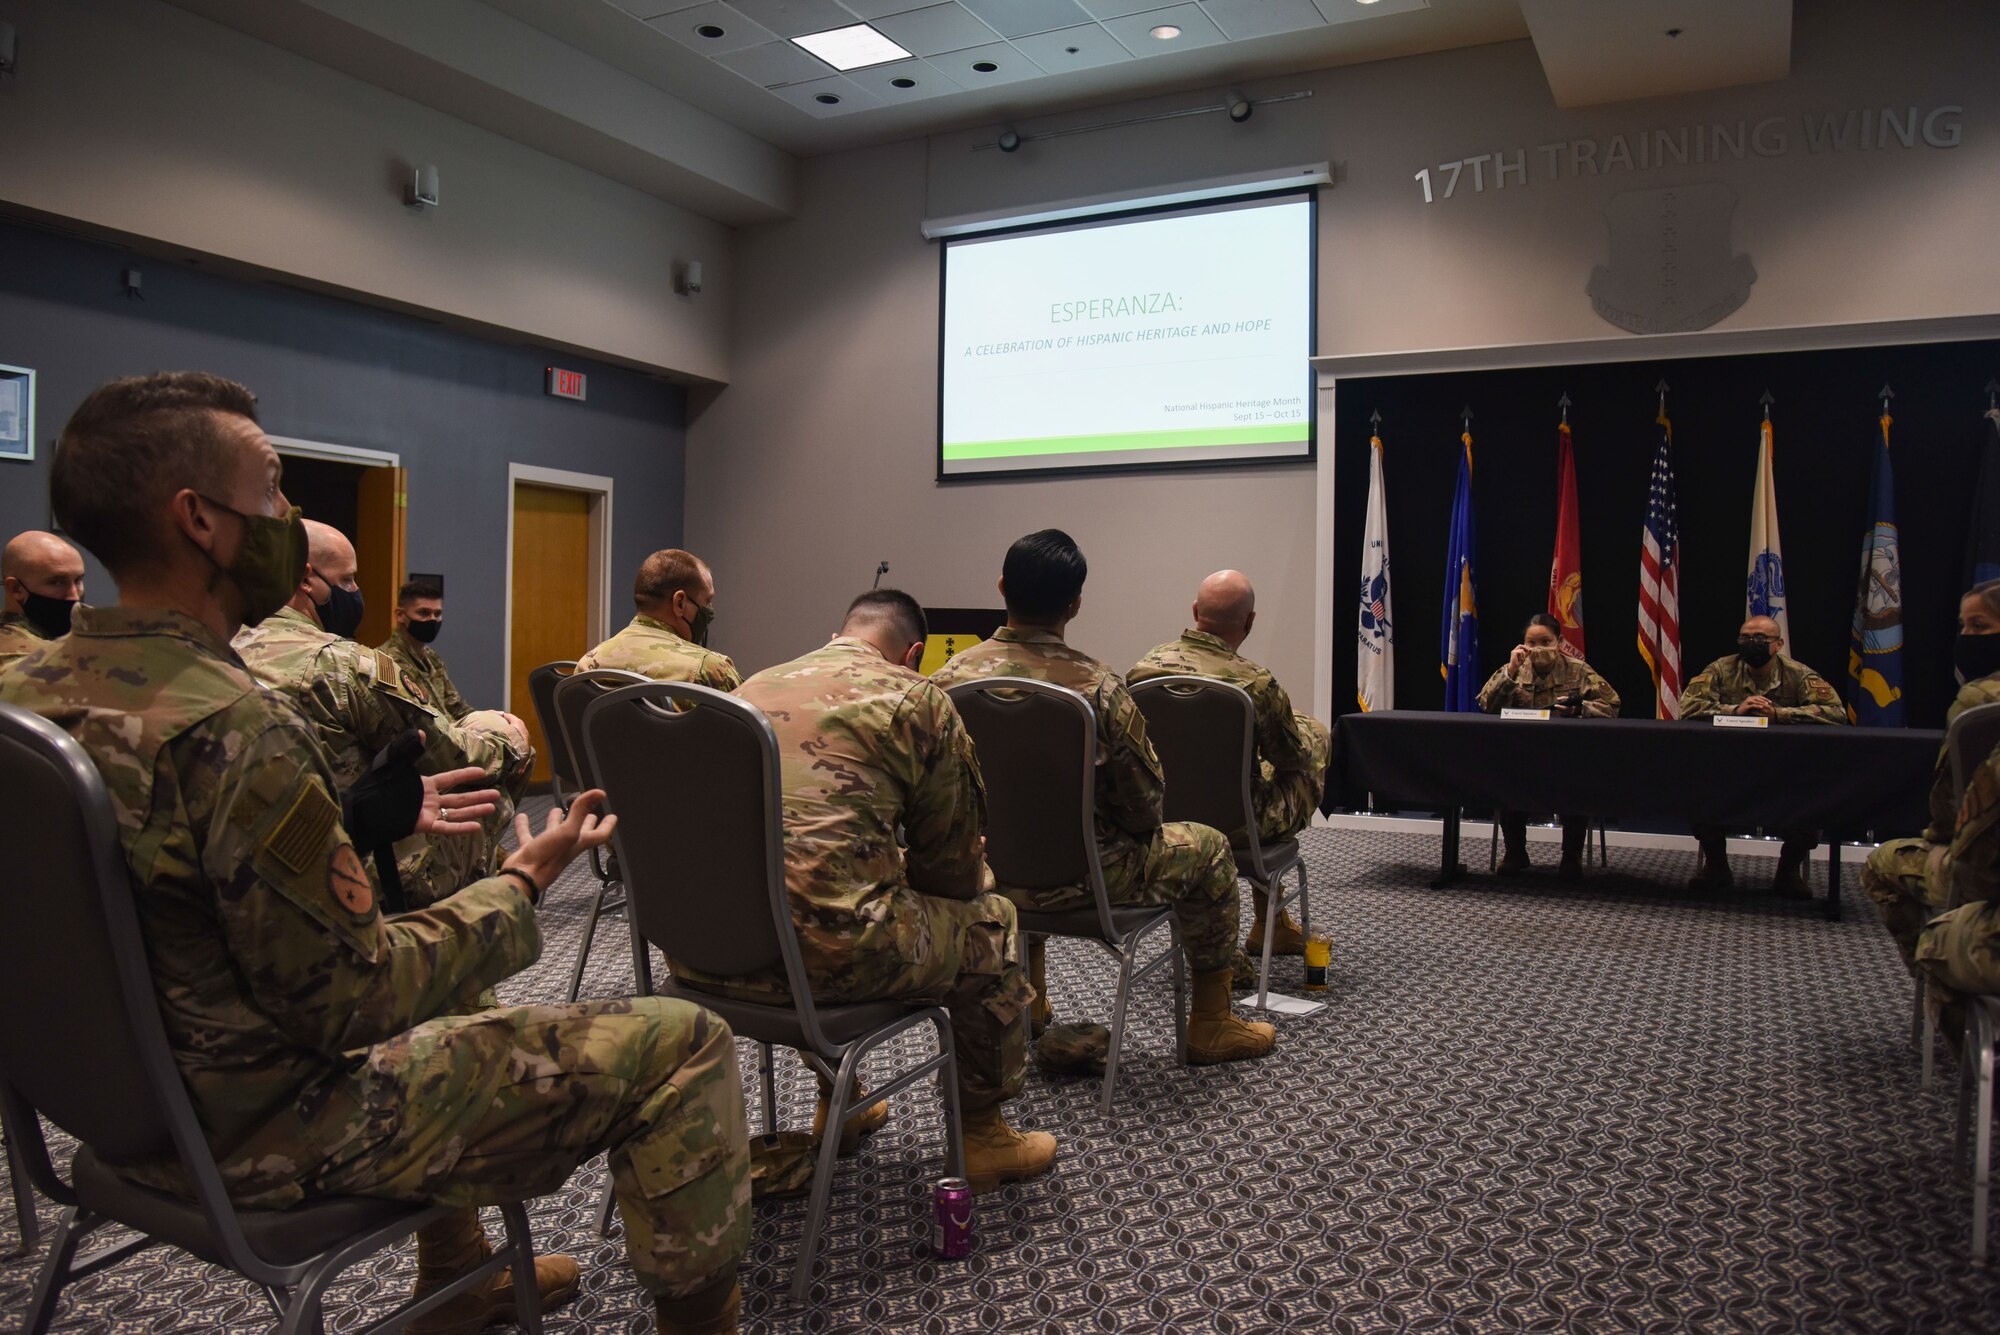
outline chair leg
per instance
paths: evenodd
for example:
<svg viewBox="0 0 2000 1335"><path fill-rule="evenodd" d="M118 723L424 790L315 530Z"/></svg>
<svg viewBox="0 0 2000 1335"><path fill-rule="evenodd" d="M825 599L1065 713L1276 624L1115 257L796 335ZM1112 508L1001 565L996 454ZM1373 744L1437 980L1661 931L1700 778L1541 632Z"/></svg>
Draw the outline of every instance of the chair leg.
<svg viewBox="0 0 2000 1335"><path fill-rule="evenodd" d="M1276 929L1283 908L1282 877L1277 883L1268 888L1265 895L1267 906L1265 921L1263 925L1263 944L1258 976L1258 992L1255 1006L1262 1010L1267 1004L1269 971L1273 952Z"/></svg>
<svg viewBox="0 0 2000 1335"><path fill-rule="evenodd" d="M524 1335L542 1335L541 1297L536 1274L532 1231L524 1203L514 1202L500 1207L512 1255L512 1268L516 1323Z"/></svg>
<svg viewBox="0 0 2000 1335"><path fill-rule="evenodd" d="M593 942L608 884L600 879L594 895L573 969L568 999L572 1003L578 999L582 977Z"/></svg>
<svg viewBox="0 0 2000 1335"><path fill-rule="evenodd" d="M616 1213L616 1201L615 1180L610 1174L609 1166L607 1161L607 1177L601 1191L595 1214L594 1226L598 1236L607 1238L611 1235L612 1223Z"/></svg>
<svg viewBox="0 0 2000 1335"><path fill-rule="evenodd" d="M1608 869L1608 826L1601 823L1598 827L1598 838L1600 861L1600 867Z"/></svg>
<svg viewBox="0 0 2000 1335"><path fill-rule="evenodd" d="M1489 872L1497 871L1498 854L1500 835L1499 817L1497 811L1493 817L1492 831L1489 849Z"/></svg>
<svg viewBox="0 0 2000 1335"><path fill-rule="evenodd" d="M1310 937L1310 908L1308 890L1308 877L1305 863L1303 857L1295 864L1298 877L1297 901L1300 908L1300 929L1303 936Z"/></svg>
<svg viewBox="0 0 2000 1335"><path fill-rule="evenodd" d="M773 1045L763 1042L760 1046L760 1070L762 1087L765 1134L775 1133L779 1130L775 1089L775 1066Z"/></svg>
<svg viewBox="0 0 2000 1335"><path fill-rule="evenodd" d="M276 1335L323 1335L323 1314L320 1299L320 1288L324 1278L316 1277L317 1282L310 1281L294 1291L287 1300L285 1313Z"/></svg>
<svg viewBox="0 0 2000 1335"><path fill-rule="evenodd" d="M652 995L654 991L650 947L635 924L630 924L631 947L633 955L635 990L638 995ZM628 908L628 922L631 915Z"/></svg>
<svg viewBox="0 0 2000 1335"><path fill-rule="evenodd" d="M18 1247L12 1255L19 1257L31 1254L38 1249L40 1242L40 1229L36 1199L32 1186L13 1141L9 1138L6 1142L6 1156L20 1239Z"/></svg>
<svg viewBox="0 0 2000 1335"><path fill-rule="evenodd" d="M935 1022L940 1052L945 1058L938 1071L939 1089L943 1111L947 1175L963 1179L966 1174L964 1155L961 1107L955 1048L947 1019L940 1019Z"/></svg>
<svg viewBox="0 0 2000 1335"><path fill-rule="evenodd" d="M814 1176L808 1211L790 1293L794 1302L803 1303L810 1288L813 1265L829 1204L840 1138L837 1132L846 1119L854 1077L858 1068L858 1048L849 1047L834 1079L826 1125L830 1133L823 1136Z"/></svg>
<svg viewBox="0 0 2000 1335"><path fill-rule="evenodd" d="M1926 1091L1930 1090L1934 1083L1936 1037L1935 1026L1927 1007L1927 980L1920 974L1915 987L1918 1034L1922 1052L1921 1075L1921 1088Z"/></svg>
<svg viewBox="0 0 2000 1335"><path fill-rule="evenodd" d="M1182 948L1179 920L1173 916L1168 923L1174 983L1174 1015L1176 1038L1176 1060L1179 1065L1186 1066L1188 1062L1187 1037L1189 999L1186 957Z"/></svg>
<svg viewBox="0 0 2000 1335"><path fill-rule="evenodd" d="M1101 1112L1109 1116L1124 1031L1136 950L1141 934L1134 933L1127 936L1119 957L1120 963L1113 1017L1110 1033L1101 1101Z"/></svg>
<svg viewBox="0 0 2000 1335"><path fill-rule="evenodd" d="M44 1335L52 1321L62 1288L67 1282L71 1262L81 1241L103 1221L96 1220L79 1222L81 1207L72 1206L64 1210L58 1223L56 1237L38 1276L21 1329L24 1335Z"/></svg>
<svg viewBox="0 0 2000 1335"><path fill-rule="evenodd" d="M1983 1262L1987 1255L1994 1085L1994 1055L1993 1036L1986 1025L1981 1024L1974 1075L1973 1124L1972 1207L1971 1253L1974 1261Z"/></svg>

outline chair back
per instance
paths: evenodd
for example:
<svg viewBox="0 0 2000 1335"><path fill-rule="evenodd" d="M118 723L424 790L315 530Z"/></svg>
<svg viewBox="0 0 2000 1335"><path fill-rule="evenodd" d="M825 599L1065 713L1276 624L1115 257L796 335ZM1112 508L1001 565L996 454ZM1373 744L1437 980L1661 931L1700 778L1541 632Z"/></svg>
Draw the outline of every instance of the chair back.
<svg viewBox="0 0 2000 1335"><path fill-rule="evenodd" d="M997 677L954 684L946 689L973 739L987 791L986 855L999 883L1012 889L1037 890L1081 885L1094 890L1107 933L1111 928L1095 832L1096 728L1094 709L1081 694L1068 688L1031 678Z"/></svg>
<svg viewBox="0 0 2000 1335"><path fill-rule="evenodd" d="M627 913L642 938L664 949L674 961L713 976L734 977L783 967L795 999L811 1005L785 883L780 765L775 734L760 709L731 695L689 683L645 681L598 695L583 711L581 730L590 770L619 820L612 839L627 885Z"/></svg>
<svg viewBox="0 0 2000 1335"><path fill-rule="evenodd" d="M1952 721L1947 730L1946 745L1954 788L1954 806L1962 803L1973 772L2000 748L2000 701L1965 710Z"/></svg>
<svg viewBox="0 0 2000 1335"><path fill-rule="evenodd" d="M1131 693L1146 721L1148 735L1160 759L1166 778L1164 820L1203 824L1255 846L1257 824L1252 793L1255 723L1254 704L1241 686L1198 676L1182 675L1151 679L1131 686Z"/></svg>
<svg viewBox="0 0 2000 1335"><path fill-rule="evenodd" d="M555 691L559 682L576 672L575 660L559 660L543 664L531 670L528 681L531 700L546 748L558 803L563 804L567 794L576 791L576 776L570 748L561 728L555 705Z"/></svg>
<svg viewBox="0 0 2000 1335"><path fill-rule="evenodd" d="M567 790L570 795L603 785L595 776L585 744L582 720L587 706L601 696L626 686L650 680L641 674L620 669L594 669L560 677L554 684L552 692L553 709L563 746L567 751L573 783Z"/></svg>
<svg viewBox="0 0 2000 1335"><path fill-rule="evenodd" d="M159 1159L176 1153L230 1263L254 1275L262 1273L241 1232L175 1062L160 1014L116 822L102 779L83 748L62 729L31 711L0 704L0 847L8 848L13 882L0 898L0 1007L17 1021L0 1027L0 1051L10 1135L22 1140L36 1185L57 1200L75 1199L53 1173L35 1114L40 1114L108 1161Z"/></svg>

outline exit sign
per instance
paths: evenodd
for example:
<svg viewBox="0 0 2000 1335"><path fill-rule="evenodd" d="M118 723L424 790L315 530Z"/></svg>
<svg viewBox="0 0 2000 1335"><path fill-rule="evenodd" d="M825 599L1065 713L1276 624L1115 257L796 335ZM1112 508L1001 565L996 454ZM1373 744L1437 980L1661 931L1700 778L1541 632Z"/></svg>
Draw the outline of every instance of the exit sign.
<svg viewBox="0 0 2000 1335"><path fill-rule="evenodd" d="M586 399L586 378L584 373L549 366L546 370L546 393L551 396L581 401Z"/></svg>

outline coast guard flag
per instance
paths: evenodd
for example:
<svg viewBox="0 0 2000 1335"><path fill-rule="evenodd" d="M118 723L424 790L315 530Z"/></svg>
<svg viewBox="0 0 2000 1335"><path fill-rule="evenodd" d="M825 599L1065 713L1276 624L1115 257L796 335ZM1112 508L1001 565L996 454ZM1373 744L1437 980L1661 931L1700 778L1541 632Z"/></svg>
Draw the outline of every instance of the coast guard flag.
<svg viewBox="0 0 2000 1335"><path fill-rule="evenodd" d="M1358 703L1364 712L1393 709L1394 661L1391 601L1389 578L1390 562L1386 525L1386 503L1383 476L1383 450L1379 435L1371 437L1371 461L1359 608L1357 658Z"/></svg>
<svg viewBox="0 0 2000 1335"><path fill-rule="evenodd" d="M1754 490L1747 573L1746 616L1769 616L1777 622L1781 637L1790 645L1787 599L1773 473L1773 425L1767 420L1761 424L1759 466Z"/></svg>
<svg viewBox="0 0 2000 1335"><path fill-rule="evenodd" d="M1863 541L1857 602L1852 629L1848 673L1853 682L1847 707L1849 721L1860 725L1903 726L1901 651L1902 645L1900 559L1894 504L1893 476L1889 454L1889 429L1892 419L1885 413L1880 419L1881 442L1876 457L1869 512L1874 519Z"/></svg>
<svg viewBox="0 0 2000 1335"><path fill-rule="evenodd" d="M1446 569L1440 652L1446 711L1468 712L1477 710L1476 696L1479 688L1478 621L1474 564L1474 527L1471 490L1472 470L1472 439L1468 431L1461 435L1462 451L1455 492Z"/></svg>
<svg viewBox="0 0 2000 1335"><path fill-rule="evenodd" d="M1643 532L1638 621L1638 649L1649 665L1656 688L1656 717L1669 719L1680 717L1680 642L1678 618L1678 576L1680 551L1671 449L1671 425L1663 413L1657 420L1660 432L1651 478L1648 503Z"/></svg>
<svg viewBox="0 0 2000 1335"><path fill-rule="evenodd" d="M2000 578L2000 411L1990 411L1985 415L1987 426L1974 496L1973 525L1968 541L1965 575L1960 588L1968 589L1979 583Z"/></svg>
<svg viewBox="0 0 2000 1335"><path fill-rule="evenodd" d="M1585 656L1585 641L1580 562L1580 529L1571 430L1565 421L1559 425L1559 511L1555 547L1552 560L1547 611L1561 626L1561 648L1566 656L1581 661Z"/></svg>

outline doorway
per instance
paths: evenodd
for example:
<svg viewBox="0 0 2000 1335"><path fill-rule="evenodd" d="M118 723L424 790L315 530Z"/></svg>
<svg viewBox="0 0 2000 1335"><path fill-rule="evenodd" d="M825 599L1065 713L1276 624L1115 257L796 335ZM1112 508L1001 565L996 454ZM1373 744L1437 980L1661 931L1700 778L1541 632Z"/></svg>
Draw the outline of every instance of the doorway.
<svg viewBox="0 0 2000 1335"><path fill-rule="evenodd" d="M271 436L271 442L283 460L283 488L288 499L311 518L332 525L350 538L356 550L359 584L364 600L364 617L352 638L369 647L383 642L390 633L397 590L405 575L406 553L407 483L398 455L386 452Z"/></svg>
<svg viewBox="0 0 2000 1335"><path fill-rule="evenodd" d="M613 481L606 477L514 464L509 467L509 572L507 596L507 707L525 721L537 755L530 783L541 786L550 780L547 743L529 691L528 676L537 665L576 659L607 635L609 623L608 582Z"/></svg>

